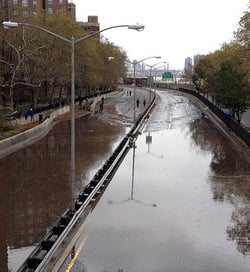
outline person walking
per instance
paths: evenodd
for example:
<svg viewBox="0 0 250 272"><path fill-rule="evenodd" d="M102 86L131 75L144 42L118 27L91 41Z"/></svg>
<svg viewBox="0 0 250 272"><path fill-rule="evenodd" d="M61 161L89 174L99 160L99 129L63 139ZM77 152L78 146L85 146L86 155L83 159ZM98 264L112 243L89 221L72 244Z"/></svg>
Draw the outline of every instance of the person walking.
<svg viewBox="0 0 250 272"><path fill-rule="evenodd" d="M146 99L144 97L143 104L145 108L146 105Z"/></svg>
<svg viewBox="0 0 250 272"><path fill-rule="evenodd" d="M25 120L27 120L29 115L29 111L27 109L24 113Z"/></svg>
<svg viewBox="0 0 250 272"><path fill-rule="evenodd" d="M137 108L139 108L139 99L137 99L136 102Z"/></svg>
<svg viewBox="0 0 250 272"><path fill-rule="evenodd" d="M29 110L30 118L31 116L31 121L34 121L34 112L32 106Z"/></svg>
<svg viewBox="0 0 250 272"><path fill-rule="evenodd" d="M103 112L104 104L104 97L102 97L101 100L99 112Z"/></svg>
<svg viewBox="0 0 250 272"><path fill-rule="evenodd" d="M80 94L79 96L79 109L82 109L82 106L83 98Z"/></svg>

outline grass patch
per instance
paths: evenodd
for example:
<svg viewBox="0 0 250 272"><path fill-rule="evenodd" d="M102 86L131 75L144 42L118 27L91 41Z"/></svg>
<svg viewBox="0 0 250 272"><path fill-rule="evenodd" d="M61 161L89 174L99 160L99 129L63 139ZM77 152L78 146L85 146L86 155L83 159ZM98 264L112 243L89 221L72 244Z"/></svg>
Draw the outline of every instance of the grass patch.
<svg viewBox="0 0 250 272"><path fill-rule="evenodd" d="M37 124L37 122L31 122L27 124L23 125L14 124L6 122L0 126L0 141L16 135L21 133L27 130L36 126Z"/></svg>

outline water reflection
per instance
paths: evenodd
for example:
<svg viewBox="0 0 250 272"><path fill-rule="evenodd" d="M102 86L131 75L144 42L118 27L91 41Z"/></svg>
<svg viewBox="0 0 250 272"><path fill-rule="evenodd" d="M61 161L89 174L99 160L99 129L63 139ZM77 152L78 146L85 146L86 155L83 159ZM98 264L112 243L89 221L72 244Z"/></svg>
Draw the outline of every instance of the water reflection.
<svg viewBox="0 0 250 272"><path fill-rule="evenodd" d="M14 249L31 246L39 242L46 233L46 230L55 223L69 206L70 196L69 176L70 172L69 166L70 150L70 122L66 121L56 124L48 135L39 141L31 145L0 160L0 187L1 191L0 206L0 214L2 221L0 229L0 271L7 271L7 247ZM80 119L76 120L76 193L86 183L88 182L114 149L117 144L123 136L125 128L101 122L95 118L87 116Z"/></svg>
<svg viewBox="0 0 250 272"><path fill-rule="evenodd" d="M88 239L81 254L80 261L85 264L89 271L117 271L118 267L122 267L126 271L140 272L163 271L184 272L188 271L199 272L218 271L222 272L235 271L249 271L250 259L242 255L242 249L237 249L232 239L244 241L249 237L248 228L249 217L247 213L243 213L249 204L249 198L246 193L237 188L240 182L249 191L245 180L238 177L243 177L249 180L250 175L249 166L224 138L214 128L207 119L200 117L198 110L188 104L185 98L174 98L167 92L164 102L159 105L160 111L156 109L144 133L136 141L136 147L129 152L95 209L87 227ZM141 203L158 203L156 208L144 207ZM229 227L234 227L234 221L237 226L237 231L230 232ZM243 232L239 227L241 222L245 228ZM140 205L134 200L140 200Z"/></svg>
<svg viewBox="0 0 250 272"><path fill-rule="evenodd" d="M189 130L182 131L178 130L170 130L162 132L152 133L154 144L149 145L154 154L164 153L164 157L160 159L148 153L148 145L145 141L145 134L138 138L136 148L132 148L130 152L117 172L112 182L105 192L93 213L87 228L88 239L81 255L81 261L85 264L89 271L117 271L117 267L122 267L126 271L169 271L182 272L187 271L202 272L215 271L225 272L232 271L248 271L249 260L244 260L236 250L234 245L227 240L226 231L232 211L230 204L219 205L212 198L209 166L213 153L197 154L196 149L190 150L190 136L183 142L183 136L191 135ZM145 204L157 202L157 208ZM131 182L131 173L134 178ZM190 173L185 171L190 168Z"/></svg>
<svg viewBox="0 0 250 272"><path fill-rule="evenodd" d="M135 154L136 146L136 142L134 142L132 148L132 154L133 152L132 159L132 178L131 193L130 200L132 200L139 204L141 204L145 206L150 206L155 207L158 205L154 203L150 204L152 203L146 203L138 199L135 199L134 194L135 178ZM148 139L148 143L152 143L152 136L147 138Z"/></svg>
<svg viewBox="0 0 250 272"><path fill-rule="evenodd" d="M130 193L130 197L123 199L124 200L114 201L109 199L107 202L109 204L121 204L126 203L131 201L140 205L145 206L157 207L157 204L155 203L148 203L139 199L135 197L135 190L136 182L135 173L136 173L135 169L136 163L135 165L136 159L136 140L132 145L129 154L132 152L132 156L131 173L131 180ZM128 154L127 156L129 156Z"/></svg>
<svg viewBox="0 0 250 272"><path fill-rule="evenodd" d="M166 92L166 99L159 105L160 111L156 109L144 133L137 139L136 148L127 155L93 213L87 228L88 234L88 239L81 255L81 261L85 263L90 271L117 271L117 267L122 267L126 271L140 272L163 271L184 272L188 271L199 272L217 271L224 272L249 271L250 259L242 255L242 248L236 247L232 239L242 240L240 246L247 244L246 240L249 235L248 225L249 197L237 186L242 182L246 189L250 191L246 183L250 176L249 167L223 136L214 129L207 119L201 117L193 107L182 98L176 99ZM144 207L133 200L138 199L148 203L157 203L157 208ZM237 229L230 233L229 226ZM131 173L134 178L133 184L131 180ZM244 231L239 228L244 224ZM133 167L133 157L136 161ZM243 177L247 180L237 178Z"/></svg>
<svg viewBox="0 0 250 272"><path fill-rule="evenodd" d="M198 149L202 152L210 151L213 155L211 160L210 167L211 172L209 179L214 200L223 203L229 203L233 205L234 210L231 216L232 225L227 227L226 231L229 239L235 241L238 251L245 255L250 255L250 181L250 168L249 164L245 162L236 150L232 151L232 147L226 138L225 138L215 131L209 121L203 119L196 119L190 126L191 136L193 143L192 148Z"/></svg>

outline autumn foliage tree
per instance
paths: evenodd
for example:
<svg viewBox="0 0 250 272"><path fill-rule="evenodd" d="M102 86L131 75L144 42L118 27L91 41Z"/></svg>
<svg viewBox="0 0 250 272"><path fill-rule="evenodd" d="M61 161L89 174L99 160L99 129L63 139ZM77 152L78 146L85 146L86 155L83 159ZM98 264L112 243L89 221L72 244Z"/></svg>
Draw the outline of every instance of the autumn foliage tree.
<svg viewBox="0 0 250 272"><path fill-rule="evenodd" d="M233 117L240 123L242 115L248 108L250 104L250 80L249 82L250 74L250 39L249 35L250 31L250 13L246 11L240 20L238 30L234 33L235 37L232 42L223 44L222 47L214 52L207 55L194 66L194 72L192 78L197 90L211 96L217 104L231 111Z"/></svg>
<svg viewBox="0 0 250 272"><path fill-rule="evenodd" d="M0 33L3 38L3 53L0 60L0 65L2 66L0 80L2 93L0 103L3 108L13 111L16 103L28 101L35 107L37 106L39 101L48 101L53 104L53 98L59 89L59 97L56 98L60 100L62 94L69 96L71 84L71 48L70 44L56 37L38 29L32 27L19 25L20 27L13 29L1 29ZM126 55L120 48L109 42L101 39L98 35L92 38L76 44L75 49L75 73L76 93L80 94L82 91L97 90L108 88L113 81L124 75L124 63L114 68L113 69L108 61L108 56L116 56L121 59ZM76 40L89 34L82 29L79 23L75 21L69 16L58 13L52 15L42 12L35 17L30 19L28 23L35 25L50 31L70 40L73 36ZM23 18L16 18L21 23Z"/></svg>

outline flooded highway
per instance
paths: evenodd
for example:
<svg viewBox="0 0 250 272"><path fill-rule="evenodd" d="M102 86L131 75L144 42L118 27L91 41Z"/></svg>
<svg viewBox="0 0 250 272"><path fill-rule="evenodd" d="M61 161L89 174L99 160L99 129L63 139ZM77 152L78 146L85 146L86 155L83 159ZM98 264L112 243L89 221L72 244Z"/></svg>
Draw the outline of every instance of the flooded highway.
<svg viewBox="0 0 250 272"><path fill-rule="evenodd" d="M147 272L210 272L214 271L227 272L244 272L249 271L250 263L250 230L249 226L250 218L250 167L232 147L228 140L219 133L205 116L184 97L166 92L157 92L160 97L157 106L148 123L136 142L136 147L131 149L112 181L91 215L84 231L76 246L77 257L71 260L70 255L60 271L81 271L98 272L102 271Z"/></svg>
<svg viewBox="0 0 250 272"><path fill-rule="evenodd" d="M249 271L250 263L250 166L222 135L216 130L208 119L185 97L172 92L157 91L158 96L156 108L136 141L135 148L131 148L107 189L88 218L88 222L76 246L76 258L72 260L69 256L60 271L116 272L120 270L124 272L215 272L242 272ZM0 271L16 271L22 257L26 256L41 239L48 229L62 214L69 205L70 197L69 175L70 122L66 121L55 125L48 135L36 143L0 160L0 179L1 197L0 208L2 223L0 229ZM118 114L103 113L96 116L89 115L76 120L76 163L77 191L87 182L102 165L128 129L133 115L131 108L133 99L124 92L122 96L113 99ZM105 107L109 106L109 101L105 101Z"/></svg>
<svg viewBox="0 0 250 272"><path fill-rule="evenodd" d="M40 242L48 229L58 220L69 206L70 200L70 121L65 121L56 124L46 137L31 145L0 160L0 184L1 192L0 213L2 220L0 231L0 271L16 271L32 250L36 244ZM89 115L76 120L76 193L91 179L94 174L103 164L123 137L126 132L126 126L121 126L110 125L99 120L95 117Z"/></svg>

